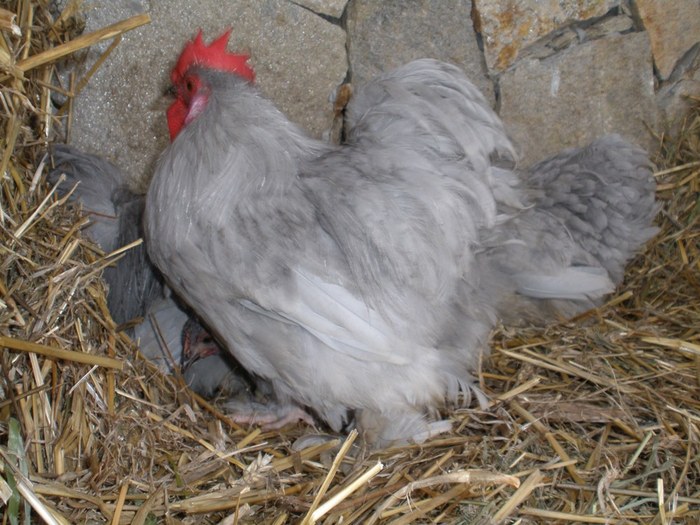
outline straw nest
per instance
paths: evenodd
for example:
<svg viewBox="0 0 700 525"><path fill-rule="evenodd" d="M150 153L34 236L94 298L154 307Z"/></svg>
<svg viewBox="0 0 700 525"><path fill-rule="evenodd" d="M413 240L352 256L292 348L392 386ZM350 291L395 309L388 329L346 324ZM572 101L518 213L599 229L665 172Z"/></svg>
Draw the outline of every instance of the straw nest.
<svg viewBox="0 0 700 525"><path fill-rule="evenodd" d="M493 400L489 409L455 411L455 432L424 444L369 453L351 435L296 451L290 445L310 429L301 426L274 433L235 426L212 405L188 392L180 380L158 373L110 319L99 271L112 259L79 235L85 219L46 183L48 144L65 136L73 97L87 79L77 79L62 87L56 76L56 61L103 38L113 37L145 20L132 20L101 33L80 36L70 1L63 15L53 20L44 2L16 1L2 3L13 12L0 10L0 502L1 523L53 523L497 523L700 523L700 227L700 109L690 114L677 141L660 140L658 196L664 207L658 219L661 231L629 268L626 281L606 305L574 320L544 328L498 329L493 338L493 356L484 366L480 381ZM59 109L51 104L56 93L67 99Z"/></svg>

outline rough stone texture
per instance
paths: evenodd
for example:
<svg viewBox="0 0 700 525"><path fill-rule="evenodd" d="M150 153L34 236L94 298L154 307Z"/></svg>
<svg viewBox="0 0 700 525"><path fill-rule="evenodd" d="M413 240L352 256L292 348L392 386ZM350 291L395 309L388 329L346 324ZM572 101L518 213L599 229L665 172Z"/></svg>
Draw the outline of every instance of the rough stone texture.
<svg viewBox="0 0 700 525"><path fill-rule="evenodd" d="M514 63L521 49L554 30L572 22L586 20L603 15L620 4L619 0L474 0L475 7L474 12L475 23L483 38L486 62L488 67L501 71Z"/></svg>
<svg viewBox="0 0 700 525"><path fill-rule="evenodd" d="M344 31L305 8L286 0L220 0L119 1L89 0L85 5L87 32L144 11L150 12L153 22L149 25L126 34L117 49L101 67L76 102L72 140L78 147L109 157L133 176L141 180L152 172L155 160L168 141L164 110L169 101L161 95L168 84L168 73L184 43L201 27L209 41L228 27L233 27L230 49L250 49L260 88L292 119L319 137L332 124L332 108L328 98L348 74Z"/></svg>
<svg viewBox="0 0 700 525"><path fill-rule="evenodd" d="M444 60L460 66L489 99L493 101L493 85L487 76L482 54L478 47L476 36L470 17L471 5L469 0L434 1L430 0L388 0L381 2L374 0L351 0L348 6L347 21L349 56L353 84L359 86L383 71L397 67L414 59L428 57Z"/></svg>
<svg viewBox="0 0 700 525"><path fill-rule="evenodd" d="M691 108L691 100L700 100L700 46L696 46L694 50L683 58L676 67L670 79L662 86L657 95L657 102L662 116L661 129L669 131L671 135L675 135L679 128L683 118Z"/></svg>
<svg viewBox="0 0 700 525"><path fill-rule="evenodd" d="M339 19L342 15L345 8L349 0L292 0L297 4L311 10L312 11L319 14L328 16L335 19Z"/></svg>
<svg viewBox="0 0 700 525"><path fill-rule="evenodd" d="M629 16L622 14L617 16L604 17L594 24L583 27L577 27L567 26L556 30L527 47L521 50L518 59L533 58L542 59L553 55L573 46L589 40L594 40L608 35L625 33L634 30L634 20Z"/></svg>
<svg viewBox="0 0 700 525"><path fill-rule="evenodd" d="M678 60L694 45L700 42L700 0L676 0L670 1L648 0L636 0L635 4L643 24L649 34L655 63L661 77L665 79L670 76Z"/></svg>
<svg viewBox="0 0 700 525"><path fill-rule="evenodd" d="M646 127L655 128L657 117L649 40L646 33L633 33L625 35L614 35L573 47L544 60L528 59L518 63L501 77L501 115L509 132L520 149L523 165L528 165L565 147L583 145L598 136L613 132L618 133L653 151L654 145Z"/></svg>

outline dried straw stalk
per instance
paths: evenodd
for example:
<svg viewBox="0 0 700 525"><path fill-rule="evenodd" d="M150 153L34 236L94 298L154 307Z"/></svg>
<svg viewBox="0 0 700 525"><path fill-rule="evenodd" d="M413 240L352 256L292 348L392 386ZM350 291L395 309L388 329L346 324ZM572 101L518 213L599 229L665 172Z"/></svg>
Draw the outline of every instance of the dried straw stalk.
<svg viewBox="0 0 700 525"><path fill-rule="evenodd" d="M62 13L51 15L45 2L5 1L0 17L0 267L0 398L0 498L15 492L15 500L0 500L4 515L67 523L341 523L588 523L663 524L700 522L700 333L700 227L700 109L689 115L678 140L664 139L659 158L660 233L629 268L626 281L607 305L570 321L543 328L500 328L493 334L493 354L480 379L493 400L488 410L458 410L448 415L455 420L455 432L424 444L369 453L350 438L319 442L298 452L290 444L310 430L301 426L274 433L239 428L218 411L218 401L207 402L189 392L178 378L164 376L147 363L110 318L99 271L111 260L79 235L86 221L65 200L57 199L46 184L47 146L69 123L72 97L98 66L68 86L60 85L53 61L104 38L114 38L111 49L118 47L119 33L146 20L133 19L91 35L78 36L77 1L69 2ZM54 107L53 93L69 97L63 107Z"/></svg>

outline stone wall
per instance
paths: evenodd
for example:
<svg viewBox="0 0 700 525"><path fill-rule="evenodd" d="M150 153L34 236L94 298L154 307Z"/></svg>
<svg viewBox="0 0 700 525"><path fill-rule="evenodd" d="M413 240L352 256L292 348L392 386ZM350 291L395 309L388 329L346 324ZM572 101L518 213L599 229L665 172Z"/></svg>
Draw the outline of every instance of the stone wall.
<svg viewBox="0 0 700 525"><path fill-rule="evenodd" d="M87 150L106 155L135 176L143 179L151 172L155 158L167 142L163 93L168 83L168 71L184 43L201 27L209 40L230 26L234 29L231 48L250 50L261 89L297 122L317 136L326 135L334 120L330 99L338 86L346 80L359 85L381 71L426 55L452 62L463 68L500 113L526 164L567 146L580 145L598 135L615 131L653 150L656 144L649 130L659 130L686 110L686 95L700 97L700 0L269 0L85 0L84 13L89 31L144 11L151 13L153 24L128 34L77 99L71 140ZM97 48L88 57L87 65L100 54Z"/></svg>

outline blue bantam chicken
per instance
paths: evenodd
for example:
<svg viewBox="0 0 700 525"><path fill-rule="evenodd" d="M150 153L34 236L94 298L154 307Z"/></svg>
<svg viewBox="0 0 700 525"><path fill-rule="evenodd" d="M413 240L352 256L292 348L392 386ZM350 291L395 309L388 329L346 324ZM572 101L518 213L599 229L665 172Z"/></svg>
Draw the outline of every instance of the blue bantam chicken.
<svg viewBox="0 0 700 525"><path fill-rule="evenodd" d="M175 99L167 114L172 141L161 157L146 197L145 230L148 253L177 295L187 302L220 341L250 373L270 383L274 396L266 406L239 404L234 416L238 421L276 426L311 415L338 431L353 422L373 446L423 440L450 427L438 414L443 406L476 392L473 373L488 350L488 335L498 319L547 318L578 313L595 305L621 281L625 264L654 233L655 185L646 152L611 134L581 149L567 150L525 171L517 170L515 152L497 115L458 67L424 58L383 74L358 90L347 109L347 140L338 147L312 139L259 93L247 56L227 53L228 32L206 46L200 34L186 45L171 74Z"/></svg>

